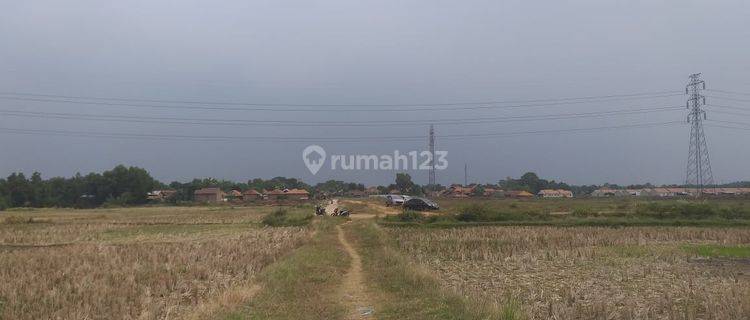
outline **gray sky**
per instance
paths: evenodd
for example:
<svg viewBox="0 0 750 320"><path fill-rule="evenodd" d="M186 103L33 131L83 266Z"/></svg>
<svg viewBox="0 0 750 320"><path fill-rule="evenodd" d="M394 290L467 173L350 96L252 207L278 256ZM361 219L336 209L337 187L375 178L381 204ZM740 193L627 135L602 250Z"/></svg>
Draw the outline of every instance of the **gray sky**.
<svg viewBox="0 0 750 320"><path fill-rule="evenodd" d="M0 12L0 91L119 98L291 104L398 104L547 99L684 90L688 74L701 71L709 89L750 93L750 4L746 1L462 1L83 1L5 1ZM256 177L293 176L313 183L333 178L381 185L393 181L394 171L360 172L322 170L313 177L302 164L301 150L310 143L235 141L214 142L112 139L0 133L0 177L15 171L41 171L45 177L105 170L119 163L144 167L163 182L208 176L241 181ZM553 134L438 141L438 149L448 151L449 169L438 173L438 183L462 182L464 162L469 164L470 181L489 182L533 170L543 177L577 184L622 183L681 183L684 179L690 128L684 123L678 125L569 134ZM1 110L128 116L301 121L377 121L499 117L591 112L685 105L685 95L656 98L502 109L401 112L293 112L141 108L0 99ZM425 136L424 141L343 143L317 142L331 154L379 154L426 149L427 126L352 127L230 126L113 122L21 117L0 114L0 128L202 136L356 137ZM685 121L687 111L682 110L592 118L436 126L437 135L535 131ZM716 181L750 180L748 130L705 127ZM750 96L706 92L708 103L736 108L707 108L710 119L750 123L750 116L719 114L712 110L750 114L750 102L713 98L722 97L750 100ZM417 182L426 183L427 172L411 172Z"/></svg>

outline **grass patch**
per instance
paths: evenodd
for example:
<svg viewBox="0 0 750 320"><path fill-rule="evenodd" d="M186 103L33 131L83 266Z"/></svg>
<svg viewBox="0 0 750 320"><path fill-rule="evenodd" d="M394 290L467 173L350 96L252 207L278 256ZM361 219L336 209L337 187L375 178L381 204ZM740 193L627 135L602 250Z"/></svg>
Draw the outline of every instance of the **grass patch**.
<svg viewBox="0 0 750 320"><path fill-rule="evenodd" d="M335 294L349 265L349 258L339 244L334 227L343 219L321 219L315 226L318 230L316 236L307 244L294 251L291 255L271 265L261 274L260 279L263 285L263 289L259 294L245 309L226 314L222 319L333 319L342 318L346 311L336 298Z"/></svg>
<svg viewBox="0 0 750 320"><path fill-rule="evenodd" d="M635 214L640 216L657 218L658 219L673 219L678 218L701 219L721 218L724 219L750 219L750 212L747 208L738 206L722 207L709 203L697 203L685 201L677 201L675 202L650 202L638 205L635 210Z"/></svg>
<svg viewBox="0 0 750 320"><path fill-rule="evenodd" d="M502 307L500 319L505 320L517 320L526 319L526 317L522 310L520 302L518 300L511 298L507 298L505 302Z"/></svg>
<svg viewBox="0 0 750 320"><path fill-rule="evenodd" d="M626 218L616 217L581 218L573 217L557 217L546 220L487 221L465 222L447 218L431 217L423 222L403 222L384 220L377 221L381 225L391 227L415 227L438 228L472 227L491 226L542 226L575 227L589 226L596 227L628 227L651 226L681 226L704 227L750 227L750 220L737 220L715 219L700 220L676 219L635 218L631 217Z"/></svg>
<svg viewBox="0 0 750 320"><path fill-rule="evenodd" d="M424 226L442 228L474 226L592 226L613 227L636 226L714 226L730 227L734 226L745 227L750 226L750 215L744 206L720 206L715 204L695 203L685 201L649 202L635 207L634 212L626 213L619 210L603 211L594 206L580 205L573 209L570 214L565 215L545 213L537 209L526 208L513 209L500 207L490 202L477 202L457 207L455 214L436 215L428 217L421 217L408 212L380 220L381 224L391 226ZM567 210L567 208L560 206L549 210Z"/></svg>
<svg viewBox="0 0 750 320"><path fill-rule="evenodd" d="M530 210L521 211L519 210L499 210L488 205L477 203L475 204L471 204L460 208L459 213L452 217L456 220L462 222L482 222L505 221L539 220L548 219L549 215L543 215L538 212Z"/></svg>
<svg viewBox="0 0 750 320"><path fill-rule="evenodd" d="M714 258L750 258L750 246L732 246L710 245L690 245L682 247L686 251L703 257Z"/></svg>
<svg viewBox="0 0 750 320"><path fill-rule="evenodd" d="M386 221L405 222L421 222L425 220L425 216L420 212L409 210L403 212L396 215L387 216L384 218Z"/></svg>
<svg viewBox="0 0 750 320"><path fill-rule="evenodd" d="M372 223L366 222L359 222L348 231L363 259L363 266L368 284L380 291L373 295L376 302L376 314L379 319L520 319L519 309L508 309L507 314L508 318L504 318L505 313L494 310L486 305L473 302L466 298L450 292L443 288L437 279L414 263L408 260L404 255L397 251L393 242L385 238L385 234Z"/></svg>
<svg viewBox="0 0 750 320"><path fill-rule="evenodd" d="M312 218L313 218L313 214L308 212L307 213L299 208L296 210L290 211L284 208L280 208L268 214L262 219L262 223L268 226L276 227L293 226L301 226L309 224Z"/></svg>

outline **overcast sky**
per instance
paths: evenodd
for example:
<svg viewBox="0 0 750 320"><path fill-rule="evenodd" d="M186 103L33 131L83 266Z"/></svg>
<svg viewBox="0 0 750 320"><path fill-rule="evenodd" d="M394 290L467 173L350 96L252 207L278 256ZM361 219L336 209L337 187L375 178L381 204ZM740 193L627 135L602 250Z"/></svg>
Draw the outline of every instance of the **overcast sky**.
<svg viewBox="0 0 750 320"><path fill-rule="evenodd" d="M82 1L4 1L0 15L0 93L0 128L165 135L256 137L261 136L314 138L424 136L420 141L317 142L330 154L388 154L427 149L427 125L397 126L302 126L169 124L50 118L49 113L134 117L354 122L459 119L583 113L685 105L685 95L510 108L464 109L394 112L394 107L302 107L313 111L223 110L141 107L35 101L6 93L27 93L111 98L276 104L421 104L481 101L538 100L684 90L690 73L702 72L708 88L750 94L750 4L746 1L447 1L278 1ZM448 151L449 169L437 173L438 183L463 182L465 162L472 182L493 182L533 170L543 177L578 184L682 183L685 178L689 130L684 109L593 118L441 125L436 125L437 149ZM301 154L308 142L157 140L28 135L0 131L0 177L15 171L40 171L46 177L105 170L119 164L141 166L163 181L210 177L244 181L255 177L292 176L312 183L333 179L385 185L393 180L394 171L333 171L326 166L314 177L303 165ZM750 131L706 126L706 132L715 181L750 180ZM750 128L750 96L707 91L708 106L708 119L749 123L720 125ZM684 123L662 126L557 134L528 134L500 137L442 140L441 136L621 126L674 121ZM427 172L410 172L418 183L427 183ZM34 112L47 118L12 115L8 111ZM331 111L361 108L371 111Z"/></svg>

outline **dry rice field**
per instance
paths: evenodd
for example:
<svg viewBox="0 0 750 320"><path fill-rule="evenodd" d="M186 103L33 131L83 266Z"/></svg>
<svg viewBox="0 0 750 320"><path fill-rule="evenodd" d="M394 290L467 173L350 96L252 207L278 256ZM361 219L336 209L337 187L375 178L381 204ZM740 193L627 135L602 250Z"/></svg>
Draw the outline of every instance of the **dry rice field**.
<svg viewBox="0 0 750 320"><path fill-rule="evenodd" d="M241 303L252 290L254 278L262 268L304 243L310 236L309 228L290 227L264 228L258 222L271 208L193 208L165 207L153 208L79 210L49 209L2 213L0 219L0 319L169 319L202 318L228 304Z"/></svg>
<svg viewBox="0 0 750 320"><path fill-rule="evenodd" d="M750 319L750 258L705 257L693 249L697 246L740 246L744 250L750 242L750 229L729 228L646 227L616 228L577 227L573 228L544 227L476 227L447 229L407 228L387 228L401 250L437 275L443 284L470 298L500 307L510 304L517 306L530 319Z"/></svg>

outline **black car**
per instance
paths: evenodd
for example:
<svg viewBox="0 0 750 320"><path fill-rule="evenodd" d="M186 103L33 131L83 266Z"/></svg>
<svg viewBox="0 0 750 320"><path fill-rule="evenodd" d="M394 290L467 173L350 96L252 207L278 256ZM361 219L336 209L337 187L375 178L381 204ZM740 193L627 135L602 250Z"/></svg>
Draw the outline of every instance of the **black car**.
<svg viewBox="0 0 750 320"><path fill-rule="evenodd" d="M416 197L414 197L405 201L403 205L404 208L412 210L424 211L427 210L439 210L439 205L436 203L428 199Z"/></svg>

